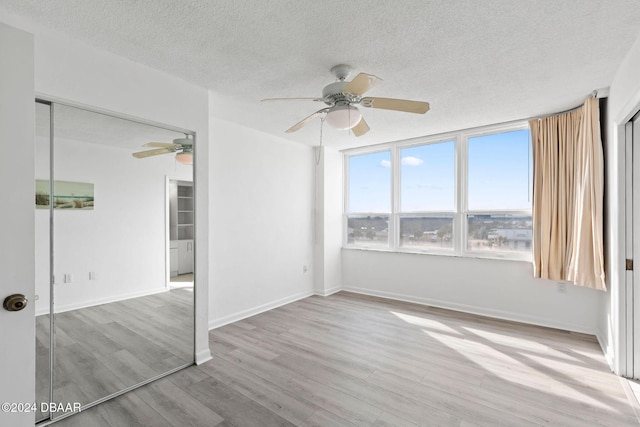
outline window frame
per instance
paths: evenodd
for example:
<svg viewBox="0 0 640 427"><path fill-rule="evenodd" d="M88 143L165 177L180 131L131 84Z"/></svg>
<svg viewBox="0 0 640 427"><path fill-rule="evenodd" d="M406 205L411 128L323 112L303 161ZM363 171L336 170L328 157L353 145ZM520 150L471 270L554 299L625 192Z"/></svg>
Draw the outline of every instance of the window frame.
<svg viewBox="0 0 640 427"><path fill-rule="evenodd" d="M392 215L394 208L394 151L388 147L382 147L377 149L372 149L366 150L357 154L343 155L343 164L345 181L343 186L344 190L343 209L343 247L350 247L362 249L374 250L393 251L394 236L392 222ZM349 206L350 199L349 172L349 158L355 155L361 155L390 152L390 192L390 212L351 212ZM386 247L375 245L370 246L350 244L348 242L348 220L350 216L356 217L377 216L389 216L388 239Z"/></svg>
<svg viewBox="0 0 640 427"><path fill-rule="evenodd" d="M529 150L531 155L531 137L528 122L524 121L517 124L512 123L508 124L502 124L475 129L469 129L461 132L461 149L464 154L462 157L463 164L460 166L464 173L461 189L462 193L461 208L461 238L463 241L461 248L461 255L467 257L473 257L530 261L532 260L532 250L520 253L516 252L499 251L491 252L473 251L468 249L468 219L470 215L532 215L532 207L528 210L513 210L509 209L487 210L472 210L468 208L469 194L469 157L468 144L470 138L523 130L529 131ZM532 184L530 181L529 186L530 193L532 188Z"/></svg>
<svg viewBox="0 0 640 427"><path fill-rule="evenodd" d="M469 157L468 146L469 138L529 129L528 121L517 121L468 129L365 147L342 150L344 175L343 190L343 248L351 249L464 257L524 261L532 261L532 250L519 252L511 251L474 251L468 249L468 219L470 215L515 215L532 216L531 206L528 210L469 210L468 205L469 187L468 176ZM401 158L400 154L402 149L447 142L453 141L454 147L454 210L404 212L400 211L402 198L401 189ZM353 156L383 152L390 151L390 160L391 212L349 212L349 159ZM453 215L453 242L452 249L432 248L412 248L400 245L400 219L408 217L424 217L436 215ZM363 245L348 243L348 220L350 216L388 216L389 220L388 236L388 247L370 247ZM531 140L529 136L529 149L531 154ZM530 193L533 185L530 181L529 189Z"/></svg>
<svg viewBox="0 0 640 427"><path fill-rule="evenodd" d="M401 142L394 144L396 163L392 162L392 167L395 167L395 185L392 189L392 193L397 194L395 198L393 207L395 236L394 247L400 252L453 255L457 252L455 234L456 215L458 203L457 167L458 159L458 154L457 150L458 142L455 134L448 133L434 137L414 140L403 143ZM434 144L453 142L454 157L453 162L454 169L453 210L437 210L409 211L405 212L401 210L402 199L401 154L400 154L403 149ZM453 244L451 249L438 248L411 248L401 246L400 241L401 236L400 225L400 219L408 217L420 217L437 216L440 215L453 215Z"/></svg>

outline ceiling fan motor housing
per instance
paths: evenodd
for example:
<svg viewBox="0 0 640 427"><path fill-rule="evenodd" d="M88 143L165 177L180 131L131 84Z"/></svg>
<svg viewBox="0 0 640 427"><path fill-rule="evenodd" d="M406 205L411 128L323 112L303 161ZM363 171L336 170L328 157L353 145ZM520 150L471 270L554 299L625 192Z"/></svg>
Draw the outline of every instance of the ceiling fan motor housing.
<svg viewBox="0 0 640 427"><path fill-rule="evenodd" d="M185 138L178 138L173 140L173 143L176 144L183 146L189 146L189 147L193 145L193 141L189 138Z"/></svg>
<svg viewBox="0 0 640 427"><path fill-rule="evenodd" d="M327 99L332 97L336 95L340 95L342 94L342 90L348 83L349 82L341 81L337 81L339 82L332 83L324 87L322 93L323 98Z"/></svg>
<svg viewBox="0 0 640 427"><path fill-rule="evenodd" d="M345 104L347 105L352 104L357 104L361 101L361 97L353 94L343 92L344 87L350 82L340 81L328 85L323 88L322 97L325 103L331 106Z"/></svg>

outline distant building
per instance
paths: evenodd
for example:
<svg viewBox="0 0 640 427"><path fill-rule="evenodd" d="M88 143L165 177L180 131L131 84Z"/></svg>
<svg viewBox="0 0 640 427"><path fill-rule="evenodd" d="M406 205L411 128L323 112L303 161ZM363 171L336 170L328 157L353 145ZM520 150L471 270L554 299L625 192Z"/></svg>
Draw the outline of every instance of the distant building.
<svg viewBox="0 0 640 427"><path fill-rule="evenodd" d="M532 230L530 229L516 228L518 229L497 229L493 230L488 234L487 238L498 246L512 250L527 250L531 248L532 236Z"/></svg>

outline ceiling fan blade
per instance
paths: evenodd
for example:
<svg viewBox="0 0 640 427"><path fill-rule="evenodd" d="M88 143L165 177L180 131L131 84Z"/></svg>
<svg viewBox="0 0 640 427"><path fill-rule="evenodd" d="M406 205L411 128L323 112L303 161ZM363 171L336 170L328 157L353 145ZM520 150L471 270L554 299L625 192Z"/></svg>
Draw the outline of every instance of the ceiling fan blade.
<svg viewBox="0 0 640 427"><path fill-rule="evenodd" d="M144 147L148 147L167 148L172 148L181 147L179 146L181 145L172 143L156 142L150 142L143 145Z"/></svg>
<svg viewBox="0 0 640 427"><path fill-rule="evenodd" d="M351 129L351 130L356 137L359 137L363 135L369 131L370 129L367 123L364 118L365 117L362 117L358 124Z"/></svg>
<svg viewBox="0 0 640 427"><path fill-rule="evenodd" d="M291 133L296 131L303 127L315 118L322 115L327 112L330 108L327 108L317 111L304 119L297 123L293 126L285 131L287 133Z"/></svg>
<svg viewBox="0 0 640 427"><path fill-rule="evenodd" d="M262 99L261 102L282 101L313 101L324 102L324 99L320 98L269 98L265 99Z"/></svg>
<svg viewBox="0 0 640 427"><path fill-rule="evenodd" d="M151 150L133 153L133 157L138 158L142 158L175 152L175 150L173 150L166 148L160 148L152 150Z"/></svg>
<svg viewBox="0 0 640 427"><path fill-rule="evenodd" d="M350 82L342 89L342 93L350 93L354 95L361 95L363 94L383 80L375 76L364 73L360 73Z"/></svg>
<svg viewBox="0 0 640 427"><path fill-rule="evenodd" d="M430 108L429 103L425 102L415 101L400 99L369 97L367 97L362 99L360 104L365 107L372 108L392 110L422 114L426 113Z"/></svg>

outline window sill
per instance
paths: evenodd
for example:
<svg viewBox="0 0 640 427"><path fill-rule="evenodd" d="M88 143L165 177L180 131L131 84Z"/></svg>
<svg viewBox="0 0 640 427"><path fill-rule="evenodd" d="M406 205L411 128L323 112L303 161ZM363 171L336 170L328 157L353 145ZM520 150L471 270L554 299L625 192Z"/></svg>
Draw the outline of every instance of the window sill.
<svg viewBox="0 0 640 427"><path fill-rule="evenodd" d="M454 257L452 258L482 259L517 262L532 263L532 256L509 257L502 254L466 253L462 254L453 252L443 252L430 251L398 249L368 247L348 246L342 246L342 250L354 251L377 252L391 253L415 255L435 256Z"/></svg>

